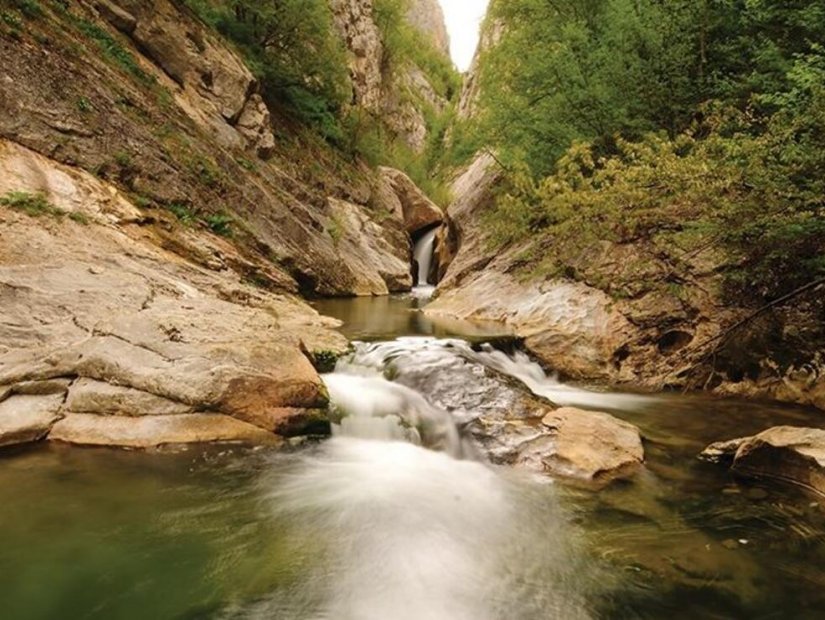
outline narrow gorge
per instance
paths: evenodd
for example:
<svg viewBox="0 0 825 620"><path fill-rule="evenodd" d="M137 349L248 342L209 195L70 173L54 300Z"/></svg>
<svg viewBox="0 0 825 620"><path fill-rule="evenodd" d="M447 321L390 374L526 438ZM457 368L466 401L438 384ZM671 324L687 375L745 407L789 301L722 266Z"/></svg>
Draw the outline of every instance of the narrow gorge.
<svg viewBox="0 0 825 620"><path fill-rule="evenodd" d="M138 618L409 620L820 617L825 601L825 188L818 173L825 164L825 14L816 4L651 2L547 3L536 0L0 0L0 532L1 593L9 619ZM472 65L462 74L453 63L476 14L486 8Z"/></svg>

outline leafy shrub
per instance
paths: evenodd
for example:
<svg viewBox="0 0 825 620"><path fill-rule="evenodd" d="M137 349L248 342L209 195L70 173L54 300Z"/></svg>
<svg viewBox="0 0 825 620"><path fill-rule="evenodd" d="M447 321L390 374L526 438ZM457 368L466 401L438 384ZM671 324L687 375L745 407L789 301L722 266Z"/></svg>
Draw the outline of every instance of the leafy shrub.
<svg viewBox="0 0 825 620"><path fill-rule="evenodd" d="M166 206L168 210L175 215L179 222L185 226L190 226L194 224L196 220L196 217L193 211L186 205L179 203L172 203Z"/></svg>
<svg viewBox="0 0 825 620"><path fill-rule="evenodd" d="M233 218L225 213L219 213L217 214L212 214L205 217L204 220L211 231L219 236L228 237L232 236L232 228Z"/></svg>

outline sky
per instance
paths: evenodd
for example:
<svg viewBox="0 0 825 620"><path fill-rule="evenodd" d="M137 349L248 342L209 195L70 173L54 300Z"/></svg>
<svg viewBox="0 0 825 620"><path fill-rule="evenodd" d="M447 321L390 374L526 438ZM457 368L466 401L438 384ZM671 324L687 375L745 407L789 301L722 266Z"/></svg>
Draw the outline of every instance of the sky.
<svg viewBox="0 0 825 620"><path fill-rule="evenodd" d="M460 71L466 71L470 65L478 42L480 25L486 11L489 0L439 0L444 11L451 42L451 53L454 62Z"/></svg>

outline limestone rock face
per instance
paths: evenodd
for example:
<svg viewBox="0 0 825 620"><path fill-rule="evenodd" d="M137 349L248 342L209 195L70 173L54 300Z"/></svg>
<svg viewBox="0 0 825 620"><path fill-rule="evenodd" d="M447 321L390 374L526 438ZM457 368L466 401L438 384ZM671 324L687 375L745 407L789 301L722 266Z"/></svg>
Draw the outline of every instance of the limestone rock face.
<svg viewBox="0 0 825 620"><path fill-rule="evenodd" d="M391 186L400 202L402 209L405 229L410 235L422 230L443 222L444 215L441 209L424 194L406 174L393 168L381 167L379 171Z"/></svg>
<svg viewBox="0 0 825 620"><path fill-rule="evenodd" d="M375 20L374 0L330 0L335 25L349 52L349 65L353 90L353 103L371 114L380 116L383 122L415 151L420 152L425 148L427 136L427 124L421 105L409 100L412 93L440 112L448 103L437 94L420 68L410 64L398 67L393 71L386 71L383 61L385 52L381 31ZM433 44L437 50L449 56L449 41L442 11L437 0L416 0L410 4L407 18L413 26L419 29Z"/></svg>
<svg viewBox="0 0 825 620"><path fill-rule="evenodd" d="M100 415L119 415L132 416L155 415L173 415L193 412L194 407L143 391L86 378L80 378L72 384L66 400L64 410L71 413L84 413Z"/></svg>
<svg viewBox="0 0 825 620"><path fill-rule="evenodd" d="M270 113L265 103L259 94L253 93L246 102L237 121L236 128L246 139L248 144L255 149L257 155L262 159L267 159L273 153L275 142L271 127L271 118Z"/></svg>
<svg viewBox="0 0 825 620"><path fill-rule="evenodd" d="M334 242L339 250L347 254L354 278L350 288L355 295L365 296L374 295L384 295L388 293L409 290L412 285L412 277L410 273L409 239L403 231L396 229L397 241L393 243L388 242L385 237L387 227L383 228L370 219L354 204L336 199L330 199L330 207L332 215Z"/></svg>
<svg viewBox="0 0 825 620"><path fill-rule="evenodd" d="M384 80L381 67L383 48L380 31L373 18L372 8L373 0L330 0L336 26L350 53L350 72L353 86L355 103L369 110L376 111L380 109L382 89Z"/></svg>
<svg viewBox="0 0 825 620"><path fill-rule="evenodd" d="M408 12L408 21L431 40L435 48L448 56L450 52L450 41L446 26L443 10L438 0L412 0Z"/></svg>
<svg viewBox="0 0 825 620"><path fill-rule="evenodd" d="M706 460L729 463L733 472L741 475L754 477L773 478L808 488L825 496L825 430L784 426L769 429L755 436L712 444L700 455Z"/></svg>
<svg viewBox="0 0 825 620"><path fill-rule="evenodd" d="M133 39L137 46L182 90L179 99L189 105L196 120L215 132L216 137L230 147L242 143L263 158L268 157L274 144L269 112L259 95L255 78L239 57L220 42L198 21L182 14L180 7L167 0L99 0L94 4L103 18ZM213 113L204 115L203 109Z"/></svg>
<svg viewBox="0 0 825 620"><path fill-rule="evenodd" d="M229 267L233 262L223 241L205 232L190 231L198 246L222 261L209 268L163 248L163 235L151 226L135 223L138 210L116 190L84 172L62 166L15 145L0 142L0 196L8 191L42 192L55 208L84 217L31 216L0 206L0 405L3 442L38 439L64 413L68 418L57 438L69 442L99 444L111 436L113 445L139 447L187 440L261 439L274 433L297 434L318 429L319 412L327 403L326 392L305 351L344 351L346 339L329 329L337 324L291 296L266 292L245 283L242 275ZM96 439L83 436L94 429L102 429ZM192 413L205 411L223 415L200 417ZM156 422L140 421L136 418L163 418Z"/></svg>

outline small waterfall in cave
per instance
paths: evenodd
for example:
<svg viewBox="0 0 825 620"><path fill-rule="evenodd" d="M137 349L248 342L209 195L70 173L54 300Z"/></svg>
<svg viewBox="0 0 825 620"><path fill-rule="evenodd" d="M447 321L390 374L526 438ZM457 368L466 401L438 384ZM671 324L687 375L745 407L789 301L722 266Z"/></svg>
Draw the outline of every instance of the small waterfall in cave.
<svg viewBox="0 0 825 620"><path fill-rule="evenodd" d="M426 233L416 242L414 249L414 257L418 268L416 282L416 287L414 291L417 295L429 297L432 293L434 288L429 281L429 276L433 262L434 254L435 237L438 229L434 228Z"/></svg>

